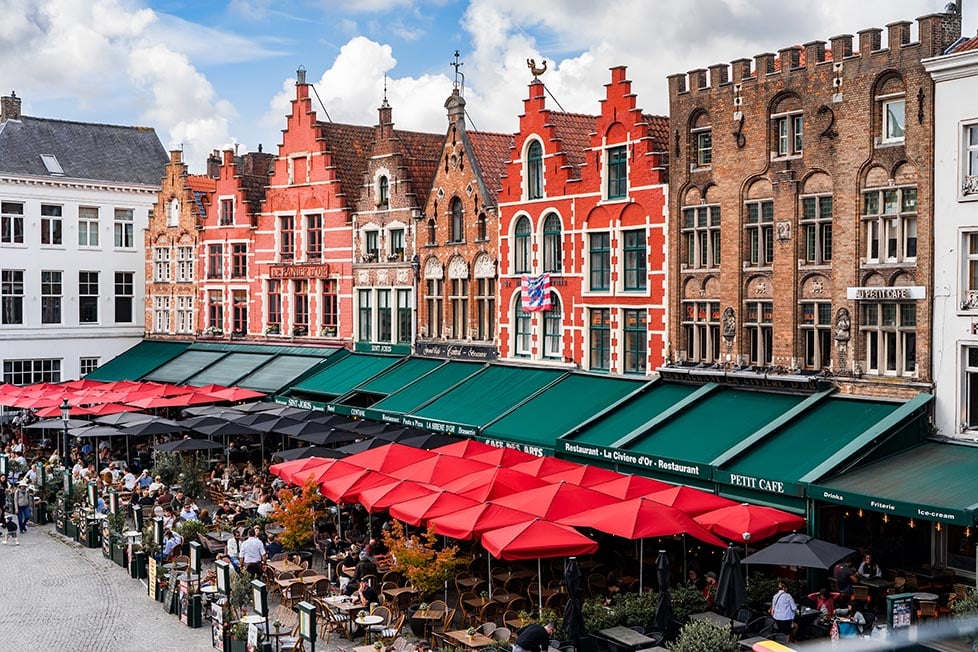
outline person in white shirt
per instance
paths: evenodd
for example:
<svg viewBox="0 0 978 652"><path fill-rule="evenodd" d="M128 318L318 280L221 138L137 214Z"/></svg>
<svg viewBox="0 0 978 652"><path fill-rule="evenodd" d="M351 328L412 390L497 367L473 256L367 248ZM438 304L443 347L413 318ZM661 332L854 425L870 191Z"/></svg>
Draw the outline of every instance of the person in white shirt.
<svg viewBox="0 0 978 652"><path fill-rule="evenodd" d="M226 553L235 569L236 570L240 571L239 551L240 545L240 531L236 528L234 528L226 544Z"/></svg>
<svg viewBox="0 0 978 652"><path fill-rule="evenodd" d="M134 490L137 482L137 478L131 471L127 469L126 473L122 478L122 483L125 490L130 492Z"/></svg>
<svg viewBox="0 0 978 652"><path fill-rule="evenodd" d="M194 521L199 520L198 515L192 503L188 501L185 504L183 508L179 514L179 518L188 521L192 520Z"/></svg>
<svg viewBox="0 0 978 652"><path fill-rule="evenodd" d="M161 480L161 476L156 476L153 481L149 486L150 492L154 493L161 490L164 486L164 484Z"/></svg>
<svg viewBox="0 0 978 652"><path fill-rule="evenodd" d="M260 577L262 572L263 565L266 559L266 554L264 545L258 537L251 533L247 539L239 545L239 561L241 567L254 577Z"/></svg>
<svg viewBox="0 0 978 652"><path fill-rule="evenodd" d="M259 516L268 517L276 510L275 501L270 500L266 495L258 506L256 511Z"/></svg>
<svg viewBox="0 0 978 652"><path fill-rule="evenodd" d="M797 606L793 597L787 591L787 585L783 580L779 580L778 585L778 591L773 598L770 613L774 620L779 631L793 639L794 631L796 627L794 620L797 613Z"/></svg>

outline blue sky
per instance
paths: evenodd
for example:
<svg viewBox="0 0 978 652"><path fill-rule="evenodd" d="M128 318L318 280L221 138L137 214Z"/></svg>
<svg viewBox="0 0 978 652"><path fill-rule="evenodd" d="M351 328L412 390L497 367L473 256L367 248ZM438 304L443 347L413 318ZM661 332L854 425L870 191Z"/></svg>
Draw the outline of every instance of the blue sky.
<svg viewBox="0 0 978 652"><path fill-rule="evenodd" d="M21 0L0 0L0 52L0 82L4 95L13 89L23 98L25 114L76 120L153 126L166 148L182 148L192 169L201 171L207 152L237 144L242 148L274 151L294 89L295 67L304 66L333 120L373 125L382 94L384 73L389 76L388 93L398 128L442 132L446 123L443 104L451 89L453 52L461 50L471 128L507 132L515 130L529 80L527 57L550 62L544 81L565 110L595 113L612 65L626 64L641 108L651 113L667 113L666 75L797 44L941 11L948 0L826 0L820 3L787 3L782 0L617 0L614 4L582 0ZM971 2L964 5L964 34L973 36L978 19Z"/></svg>

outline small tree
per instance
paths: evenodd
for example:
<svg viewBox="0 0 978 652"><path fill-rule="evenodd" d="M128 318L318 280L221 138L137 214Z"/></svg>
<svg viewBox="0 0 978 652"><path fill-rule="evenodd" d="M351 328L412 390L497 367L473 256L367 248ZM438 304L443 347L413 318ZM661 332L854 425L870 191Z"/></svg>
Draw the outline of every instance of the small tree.
<svg viewBox="0 0 978 652"><path fill-rule="evenodd" d="M677 638L670 648L673 652L738 652L738 638L728 627L721 627L707 621L694 621L685 625L681 630Z"/></svg>
<svg viewBox="0 0 978 652"><path fill-rule="evenodd" d="M399 521L392 520L390 529L384 533L385 542L395 562L392 569L401 571L405 578L410 581L422 599L435 594L464 566L468 563L468 559L462 556L457 546L453 545L436 549L437 535L432 527L420 535L408 535Z"/></svg>
<svg viewBox="0 0 978 652"><path fill-rule="evenodd" d="M280 524L285 528L280 538L283 548L297 550L311 542L315 533L315 507L322 499L315 481L310 476L299 489L295 490L288 488L282 490L279 494L280 507L271 514L272 519Z"/></svg>
<svg viewBox="0 0 978 652"><path fill-rule="evenodd" d="M157 453L154 459L154 465L151 470L151 475L160 477L161 481L168 486L172 484L177 483L181 472L180 466L181 466L179 453Z"/></svg>

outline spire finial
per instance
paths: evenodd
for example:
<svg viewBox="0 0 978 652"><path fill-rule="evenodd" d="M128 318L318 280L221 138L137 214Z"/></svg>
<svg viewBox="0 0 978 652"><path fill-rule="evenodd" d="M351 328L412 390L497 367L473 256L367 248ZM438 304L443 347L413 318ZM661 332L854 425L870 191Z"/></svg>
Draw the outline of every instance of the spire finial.
<svg viewBox="0 0 978 652"><path fill-rule="evenodd" d="M388 108L389 106L387 95L387 85L388 77L385 71L383 81L383 95L382 108Z"/></svg>
<svg viewBox="0 0 978 652"><path fill-rule="evenodd" d="M464 93L464 75L461 71L462 66L464 66L464 63L460 61L460 51L456 50L454 54L454 60L450 65L455 69L455 78L453 84L453 89L460 89Z"/></svg>

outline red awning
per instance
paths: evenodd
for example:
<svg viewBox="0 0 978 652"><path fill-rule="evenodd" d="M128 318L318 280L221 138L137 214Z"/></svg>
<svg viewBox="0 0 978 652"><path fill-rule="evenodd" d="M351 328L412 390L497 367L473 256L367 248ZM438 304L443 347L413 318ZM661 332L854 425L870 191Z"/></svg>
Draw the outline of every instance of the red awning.
<svg viewBox="0 0 978 652"><path fill-rule="evenodd" d="M508 560L522 560L591 554L597 550L599 544L569 527L541 519L536 519L522 523L484 532L481 537L481 542L484 548L495 557Z"/></svg>

